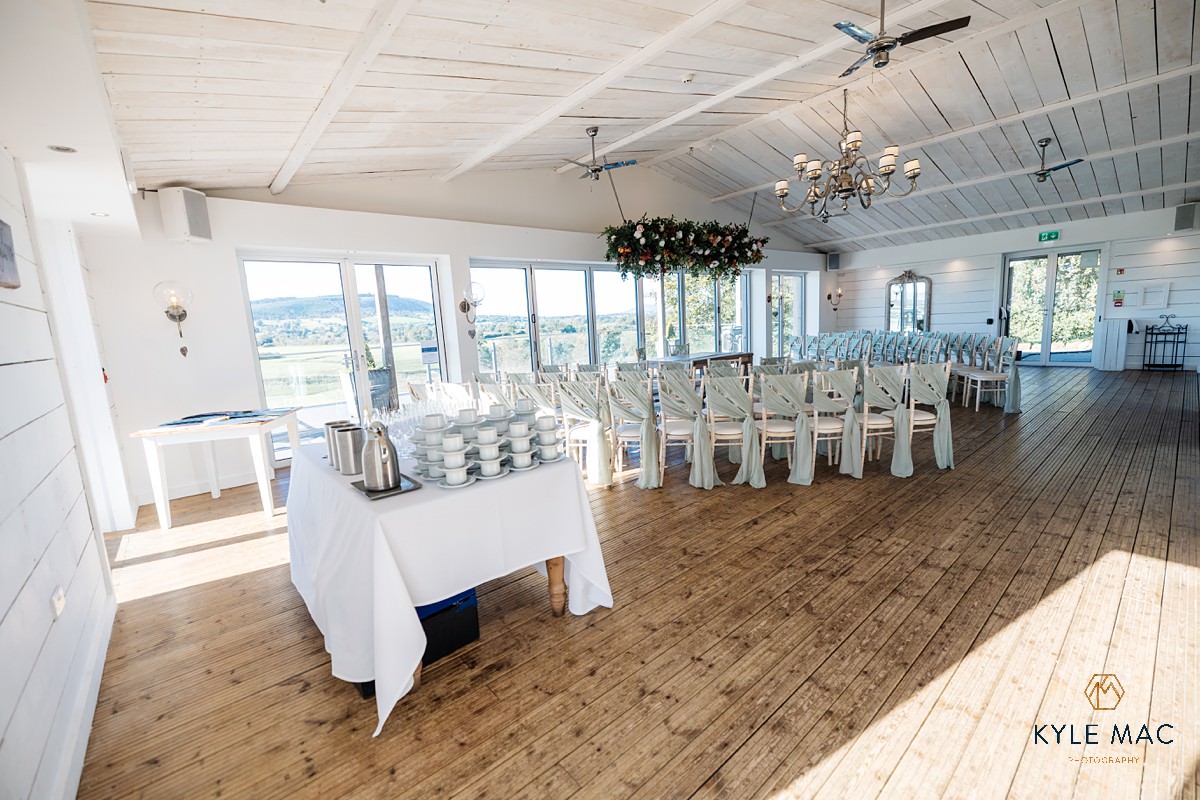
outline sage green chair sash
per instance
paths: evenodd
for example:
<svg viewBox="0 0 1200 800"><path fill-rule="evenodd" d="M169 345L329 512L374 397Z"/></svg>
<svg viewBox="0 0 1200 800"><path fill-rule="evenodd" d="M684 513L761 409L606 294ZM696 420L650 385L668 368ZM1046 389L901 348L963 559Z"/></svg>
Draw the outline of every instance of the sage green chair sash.
<svg viewBox="0 0 1200 800"><path fill-rule="evenodd" d="M738 366L732 362L728 361L710 361L704 367L705 376L714 377L737 377L739 374Z"/></svg>
<svg viewBox="0 0 1200 800"><path fill-rule="evenodd" d="M829 386L841 396L841 400L847 404L848 408L843 414L843 431L839 472L861 479L863 467L863 453L865 445L862 427L859 423L856 411L858 379L858 368L831 371L825 376Z"/></svg>
<svg viewBox="0 0 1200 800"><path fill-rule="evenodd" d="M948 374L943 364L917 364L911 366L910 387L914 404L934 406L936 418L933 434L935 459L939 469L954 468L953 445L949 404L946 395Z"/></svg>
<svg viewBox="0 0 1200 800"><path fill-rule="evenodd" d="M716 473L713 448L702 399L696 392L690 376L686 371L679 372L667 370L659 375L659 401L664 417L679 419L691 419L693 425L690 452L691 469L689 476L689 484L697 488L710 489L717 485L724 485Z"/></svg>
<svg viewBox="0 0 1200 800"><path fill-rule="evenodd" d="M762 488L766 486L765 475L760 457L758 432L753 411L753 402L750 394L740 377L716 377L705 379L708 407L715 416L723 416L742 423L741 464L732 484L748 483L754 488Z"/></svg>
<svg viewBox="0 0 1200 800"><path fill-rule="evenodd" d="M905 374L908 369L904 366L880 366L869 370L864 388L864 394L868 407L893 411L893 449L891 465L891 474L903 478L910 477L913 473L910 430L910 413L904 398Z"/></svg>
<svg viewBox="0 0 1200 800"><path fill-rule="evenodd" d="M640 424L640 470L637 486L644 489L652 489L661 487L659 460L659 449L656 413L648 384L638 380L615 380L609 383L610 398L614 423L630 421Z"/></svg>
<svg viewBox="0 0 1200 800"><path fill-rule="evenodd" d="M611 427L611 417L606 396L601 400L602 381L564 380L558 384L564 416L584 420L587 425L585 440L586 451L585 464L589 482L601 486L612 486L612 452L609 431Z"/></svg>
<svg viewBox="0 0 1200 800"><path fill-rule="evenodd" d="M1010 365L1006 389L1006 396L1004 408L1004 413L1020 413L1021 409L1021 390L1017 362L1014 358Z"/></svg>
<svg viewBox="0 0 1200 800"><path fill-rule="evenodd" d="M791 469L788 478L789 483L810 486L813 480L815 461L812 420L813 408L806 400L810 376L807 371L797 374L763 375L761 392L764 415L791 417L794 421L794 437Z"/></svg>

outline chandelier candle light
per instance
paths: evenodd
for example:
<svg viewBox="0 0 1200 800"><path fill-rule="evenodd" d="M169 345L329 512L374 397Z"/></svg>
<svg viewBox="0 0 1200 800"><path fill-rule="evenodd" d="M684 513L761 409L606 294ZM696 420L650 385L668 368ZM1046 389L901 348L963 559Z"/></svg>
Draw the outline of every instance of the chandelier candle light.
<svg viewBox="0 0 1200 800"><path fill-rule="evenodd" d="M833 214L828 207L831 198L841 199L841 212L848 213L850 199L856 197L864 209L869 208L873 197L885 194L891 187L891 178L896 171L900 150L895 144L887 146L878 163L878 172L872 172L869 161L861 152L863 137L861 131L849 129L847 114L847 91L843 89L843 130L839 145L840 155L838 159L826 162L818 158L809 161L806 154L797 154L792 161L798 179L807 179L809 183L803 203L808 205L811 215L826 222ZM902 197L914 192L921 167L919 159L913 158L904 162L903 173L910 181L908 190L893 194ZM779 199L781 209L788 213L800 211L804 206L788 207L785 201L789 194L789 181L785 179L775 183L774 193Z"/></svg>

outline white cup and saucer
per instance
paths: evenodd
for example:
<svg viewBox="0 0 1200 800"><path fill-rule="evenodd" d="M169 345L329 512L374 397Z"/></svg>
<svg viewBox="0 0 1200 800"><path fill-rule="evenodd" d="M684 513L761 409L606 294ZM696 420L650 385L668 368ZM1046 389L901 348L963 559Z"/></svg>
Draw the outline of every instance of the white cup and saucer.
<svg viewBox="0 0 1200 800"><path fill-rule="evenodd" d="M477 443L478 459L481 462L500 458L500 444L496 442L489 444Z"/></svg>
<svg viewBox="0 0 1200 800"><path fill-rule="evenodd" d="M485 480L499 478L509 473L509 468L503 465L503 458L495 458L493 459L481 459L478 463L479 469L479 473L478 477Z"/></svg>
<svg viewBox="0 0 1200 800"><path fill-rule="evenodd" d="M557 442L553 444L539 444L538 449L538 457L541 462L545 463L559 461L562 457Z"/></svg>
<svg viewBox="0 0 1200 800"><path fill-rule="evenodd" d="M533 469L538 466L538 462L533 460L533 451L528 449L524 451L510 453L510 469L514 471L523 471Z"/></svg>
<svg viewBox="0 0 1200 800"><path fill-rule="evenodd" d="M457 452L466 452L465 436L461 433L446 433L443 438L441 450L443 454Z"/></svg>
<svg viewBox="0 0 1200 800"><path fill-rule="evenodd" d="M474 475L469 475L466 465L459 467L445 469L445 476L440 480L438 485L444 488L460 488L469 485L475 481Z"/></svg>
<svg viewBox="0 0 1200 800"><path fill-rule="evenodd" d="M448 427L446 420L445 415L440 413L433 413L424 415L420 429L427 436L430 431L443 431Z"/></svg>

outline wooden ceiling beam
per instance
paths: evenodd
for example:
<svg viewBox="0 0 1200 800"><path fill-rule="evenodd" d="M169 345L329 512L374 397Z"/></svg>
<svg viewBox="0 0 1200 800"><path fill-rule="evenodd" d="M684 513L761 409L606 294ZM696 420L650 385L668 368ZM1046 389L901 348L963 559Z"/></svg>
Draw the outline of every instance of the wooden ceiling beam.
<svg viewBox="0 0 1200 800"><path fill-rule="evenodd" d="M840 34L834 38L804 54L790 58L752 76L725 90L704 99L663 119L603 147L595 151L598 157L622 148L664 129L695 116L713 107L734 99L761 85L804 66L844 50L849 44L845 36ZM894 25L932 10L951 0L918 0L910 5L890 15L887 20ZM574 165L567 165L556 170L561 173L572 169ZM676 149L673 153L687 152L688 147ZM649 164L657 163L661 158L650 159ZM581 156L577 160L589 158L589 153ZM1070 2L1082 2L1085 0L1066 0Z"/></svg>
<svg viewBox="0 0 1200 800"><path fill-rule="evenodd" d="M1095 91L1026 111L908 143L905 148L916 149L967 136L1025 120L1048 115L1054 112L1154 85L1200 73L1200 63L1156 75L1149 76L1105 89ZM774 182L768 182L736 190L710 198L710 202L724 201L742 195L773 187ZM1087 154L1087 158L1101 158L1106 154ZM1120 151L1133 153L1137 148Z"/></svg>
<svg viewBox="0 0 1200 800"><path fill-rule="evenodd" d="M749 0L715 0L698 13L689 17L685 21L645 46L632 53L574 91L563 97L539 114L510 130L463 161L451 171L442 176L442 180L448 181L470 170L523 139L605 90L637 68L643 66L667 51L678 42L692 36L745 4ZM558 172L574 168L574 165L568 165ZM582 161L590 158L590 153L581 157ZM607 151L601 150L597 155Z"/></svg>
<svg viewBox="0 0 1200 800"><path fill-rule="evenodd" d="M1200 180L1194 180L1164 186L1140 188L1128 191L1095 197L1082 197L1078 199L1058 203L962 218L941 222L895 229L871 234L866 236L845 237L809 243L810 247L821 247L849 241L859 242L867 240L974 223L1030 214L1034 214L1102 203L1190 189L1200 187Z"/></svg>
<svg viewBox="0 0 1200 800"><path fill-rule="evenodd" d="M983 184L1010 180L1032 176L1036 169L1023 167L1019 169L931 187L918 190L908 195L887 195L874 199L871 206L889 204L914 199L925 196L945 193ZM1158 140L1087 155L1084 162L1095 162L1137 153L1144 150L1158 149L1200 140L1200 130ZM787 219L764 223L764 227L786 224Z"/></svg>
<svg viewBox="0 0 1200 800"><path fill-rule="evenodd" d="M353 48L327 88L322 98L279 168L269 187L272 194L279 194L284 190L303 164L325 130L416 0L381 0L367 26L359 36Z"/></svg>
<svg viewBox="0 0 1200 800"><path fill-rule="evenodd" d="M908 73L925 64L957 56L962 49L979 45L989 40L1012 32L1032 22L1076 9L1095 0L1059 0L1053 4L1015 16L1005 22L961 39L951 46L929 51L903 62L895 61L889 69L900 69ZM887 74L870 71L863 74L860 69L859 77L804 100L792 103L734 127L717 132L711 135L660 154L646 161L645 165L652 166L663 161L685 155L693 149L701 147L713 141L727 138L782 118L800 114L811 109L813 105L823 100L835 101L840 108L840 95L843 89L865 86L876 74Z"/></svg>

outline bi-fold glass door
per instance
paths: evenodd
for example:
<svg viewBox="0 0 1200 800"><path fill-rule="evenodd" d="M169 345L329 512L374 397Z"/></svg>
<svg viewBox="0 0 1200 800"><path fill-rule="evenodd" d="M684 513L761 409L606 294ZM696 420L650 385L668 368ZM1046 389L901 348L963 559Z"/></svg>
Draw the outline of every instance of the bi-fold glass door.
<svg viewBox="0 0 1200 800"><path fill-rule="evenodd" d="M1090 364L1097 311L1100 250L1057 251L1011 256L1007 259L1004 333L1018 339L1022 360L1042 364Z"/></svg>
<svg viewBox="0 0 1200 800"><path fill-rule="evenodd" d="M391 263L364 263L349 259L308 261L247 257L243 265L259 368L262 403L268 407L297 407L302 440L322 438L324 422L339 419L360 420L369 409L393 406L410 381L425 381L441 377L443 362L437 305L436 275L430 265ZM276 436L276 457L287 457L286 435Z"/></svg>
<svg viewBox="0 0 1200 800"><path fill-rule="evenodd" d="M642 333L638 311L639 293L637 280L624 280L613 270L587 267L526 265L518 266L472 266L470 279L482 287L485 299L476 312L476 339L480 373L528 372L550 366L637 360Z"/></svg>

